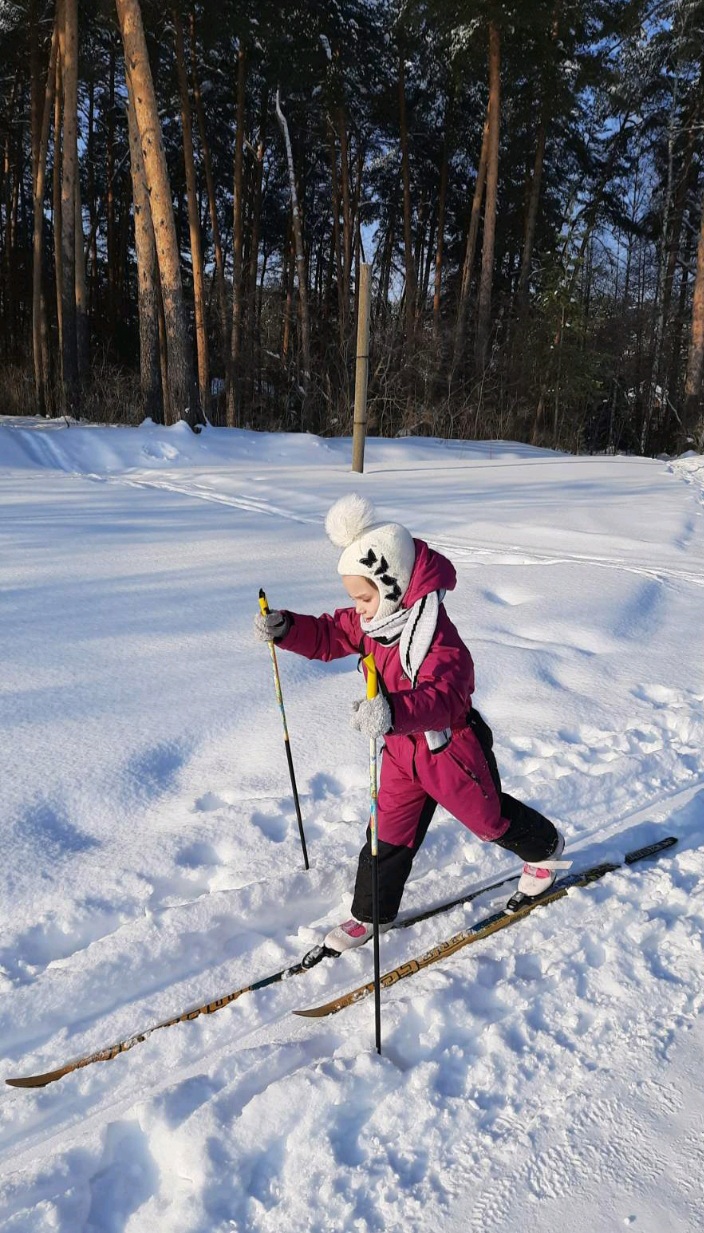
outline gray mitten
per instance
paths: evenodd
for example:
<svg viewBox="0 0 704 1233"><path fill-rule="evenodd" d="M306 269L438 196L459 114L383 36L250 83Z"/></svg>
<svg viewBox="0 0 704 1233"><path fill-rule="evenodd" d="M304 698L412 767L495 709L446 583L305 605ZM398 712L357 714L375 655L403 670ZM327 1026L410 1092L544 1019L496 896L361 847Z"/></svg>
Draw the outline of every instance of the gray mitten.
<svg viewBox="0 0 704 1233"><path fill-rule="evenodd" d="M370 739L378 739L390 731L392 724L392 716L389 704L383 694L379 693L372 699L363 699L352 704L351 726L359 731Z"/></svg>
<svg viewBox="0 0 704 1233"><path fill-rule="evenodd" d="M290 621L287 615L280 611L271 611L266 614L259 612L254 619L254 631L255 639L261 642L278 641L286 635L290 627Z"/></svg>

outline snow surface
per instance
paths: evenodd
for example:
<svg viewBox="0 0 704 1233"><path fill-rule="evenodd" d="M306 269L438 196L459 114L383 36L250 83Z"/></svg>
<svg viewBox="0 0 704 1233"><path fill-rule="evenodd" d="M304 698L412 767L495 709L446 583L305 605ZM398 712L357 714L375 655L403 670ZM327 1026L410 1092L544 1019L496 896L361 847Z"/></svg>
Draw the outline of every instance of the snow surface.
<svg viewBox="0 0 704 1233"><path fill-rule="evenodd" d="M704 793L704 460L571 457L503 442L369 441L363 477L350 472L350 441L184 427L124 429L4 418L0 423L1 654L0 689L0 1076L47 1070L294 962L346 913L367 811L367 745L347 727L347 711L361 690L353 659L323 666L281 653L279 661L312 868L304 873L267 651L251 637L260 585L275 604L317 613L345 602L322 521L332 500L357 489L454 559L460 581L447 606L476 658L478 705L492 724L505 786L563 823L575 861L609 860L671 832L680 838L673 855L610 877L383 993L383 1057L375 1055L372 999L324 1021L301 1020L290 1013L369 979L369 949L243 998L216 1014L158 1032L123 1056L79 1071L40 1091L0 1091L0 1228L8 1233L259 1233L438 1230L442 1233L611 1233L691 1233L704 1227L704 1035L702 974ZM403 909L430 904L516 869L510 854L481 843L440 812L417 859ZM389 969L496 908L493 896L382 940L382 966Z"/></svg>

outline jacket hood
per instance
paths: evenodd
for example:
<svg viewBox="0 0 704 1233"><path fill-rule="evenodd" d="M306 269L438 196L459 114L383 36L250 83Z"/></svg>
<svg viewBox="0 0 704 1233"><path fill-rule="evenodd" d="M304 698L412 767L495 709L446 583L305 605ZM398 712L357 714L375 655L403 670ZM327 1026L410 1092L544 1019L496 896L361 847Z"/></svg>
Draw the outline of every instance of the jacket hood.
<svg viewBox="0 0 704 1233"><path fill-rule="evenodd" d="M449 559L431 548L422 540L414 539L416 554L410 580L401 602L402 608L410 608L419 600L434 591L442 589L450 591L456 587L456 571Z"/></svg>

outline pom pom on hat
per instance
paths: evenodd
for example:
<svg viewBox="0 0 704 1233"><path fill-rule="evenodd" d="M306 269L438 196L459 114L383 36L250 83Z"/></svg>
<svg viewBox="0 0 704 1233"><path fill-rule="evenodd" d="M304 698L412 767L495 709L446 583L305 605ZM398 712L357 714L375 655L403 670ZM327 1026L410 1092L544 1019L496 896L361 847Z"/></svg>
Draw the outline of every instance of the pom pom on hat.
<svg viewBox="0 0 704 1233"><path fill-rule="evenodd" d="M328 536L336 547L343 549L338 565L338 574L368 577L379 589L380 601L377 617L382 618L390 615L397 610L408 587L415 560L415 544L409 531L400 524L379 522L372 502L357 494L349 494L336 502L328 512L325 525Z"/></svg>
<svg viewBox="0 0 704 1233"><path fill-rule="evenodd" d="M353 493L338 500L329 510L325 522L327 535L335 546L341 549L347 548L365 532L375 525L377 521L374 507L368 499Z"/></svg>

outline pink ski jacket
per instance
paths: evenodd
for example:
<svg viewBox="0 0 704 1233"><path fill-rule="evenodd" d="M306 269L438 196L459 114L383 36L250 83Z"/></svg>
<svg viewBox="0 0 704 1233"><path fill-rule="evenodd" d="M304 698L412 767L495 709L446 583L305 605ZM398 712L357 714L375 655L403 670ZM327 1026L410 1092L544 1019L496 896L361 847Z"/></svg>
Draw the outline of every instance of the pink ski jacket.
<svg viewBox="0 0 704 1233"><path fill-rule="evenodd" d="M308 658L328 661L352 654L363 656L373 652L379 674L393 713L393 729L385 738L387 746L392 747L396 738L447 728L458 729L465 727L474 688L474 667L470 653L447 614L444 605L440 605L436 631L430 648L421 667L415 687L402 671L398 645L384 646L362 632L360 618L351 606L317 617L287 612L291 625L287 634L277 645ZM416 538L416 560L402 605L409 608L421 598L439 589L452 590L456 584L456 573L451 561Z"/></svg>
<svg viewBox="0 0 704 1233"><path fill-rule="evenodd" d="M434 637L421 667L415 687L402 671L398 645L384 646L363 634L359 617L351 606L317 618L288 612L291 628L278 645L312 659L331 660L351 654L364 656L373 651L381 680L392 710L392 730L385 735L378 803L379 840L413 849L426 796L439 803L482 840L497 840L510 826L501 813L501 801L479 739L468 722L474 685L473 659L441 604ZM401 603L408 608L424 596L438 589L453 590L457 580L452 563L421 540L415 540L416 558L409 585ZM450 742L438 751L430 751L424 733L452 729Z"/></svg>

